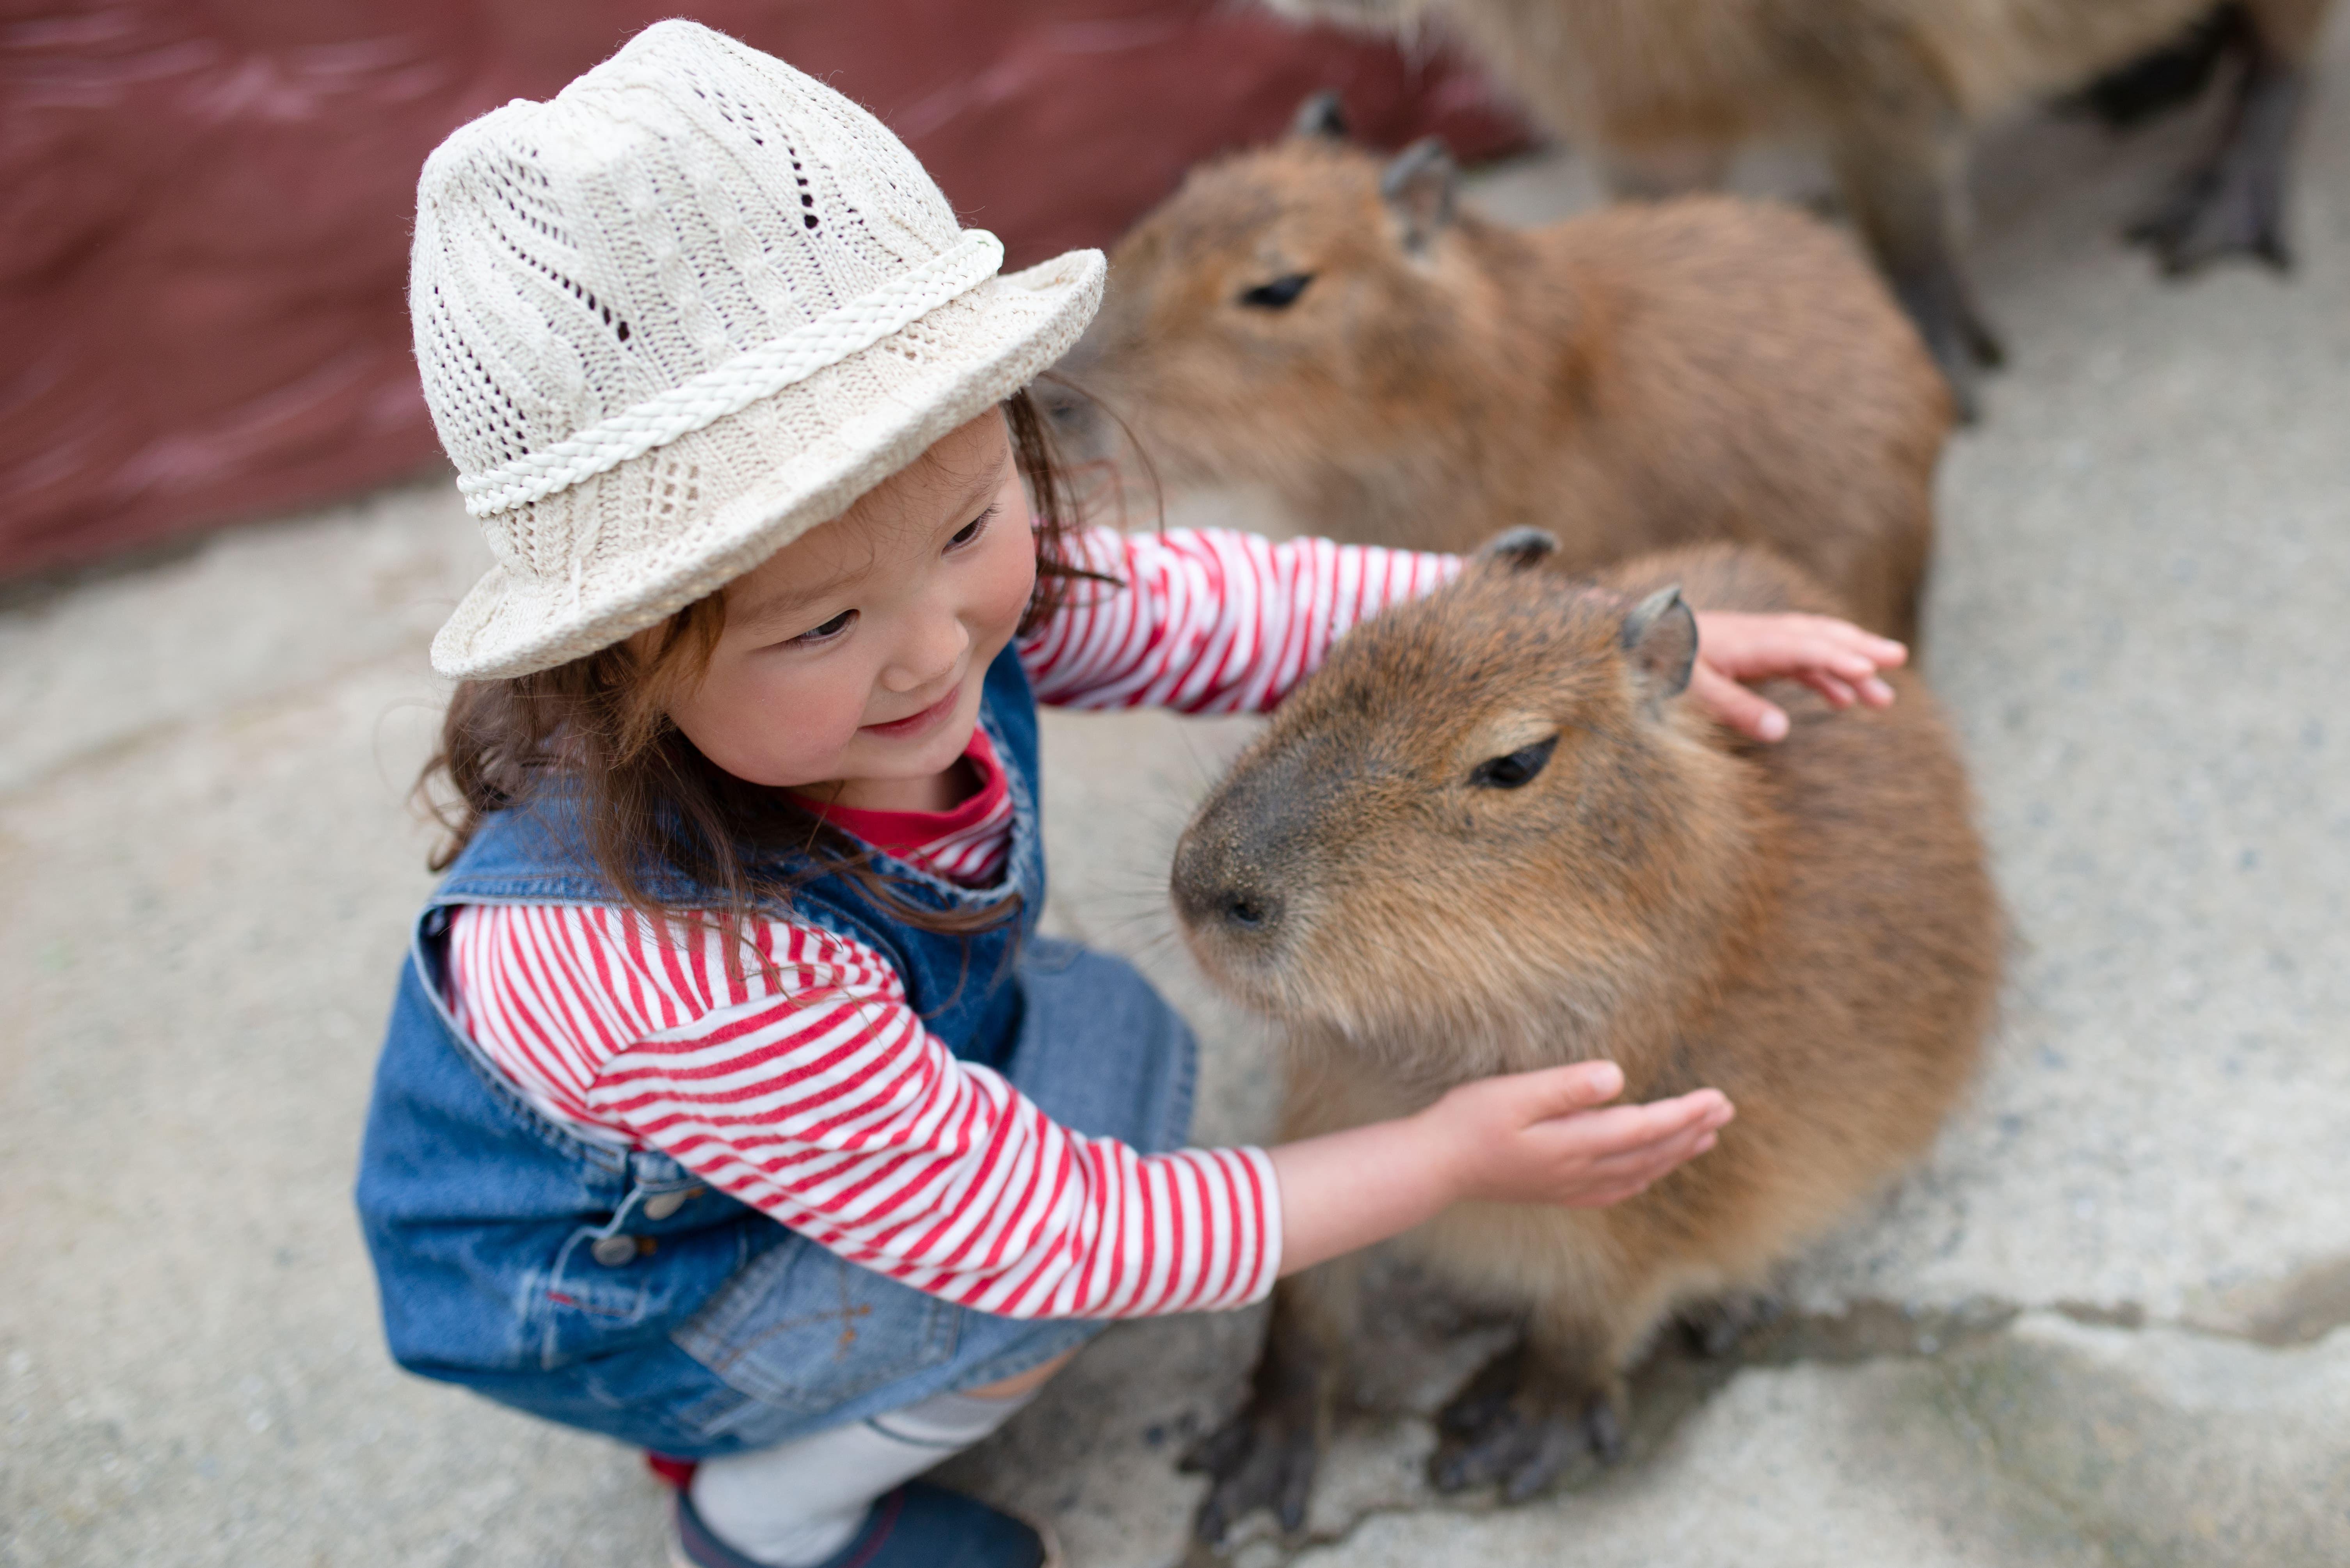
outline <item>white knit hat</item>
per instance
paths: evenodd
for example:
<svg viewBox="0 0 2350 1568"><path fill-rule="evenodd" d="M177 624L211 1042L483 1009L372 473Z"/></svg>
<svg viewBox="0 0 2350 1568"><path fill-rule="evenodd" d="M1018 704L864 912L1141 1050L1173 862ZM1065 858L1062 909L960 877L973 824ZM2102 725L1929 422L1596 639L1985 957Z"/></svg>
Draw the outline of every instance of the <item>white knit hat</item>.
<svg viewBox="0 0 2350 1568"><path fill-rule="evenodd" d="M935 184L897 137L845 97L783 63L697 24L665 20L544 103L518 99L458 130L428 159L421 181L410 289L415 348L432 418L496 561L434 639L432 666L447 677L506 677L546 669L616 643L738 576L904 466L941 437L1021 388L1069 348L1098 304L1105 267L1099 251L1082 251L1005 277L995 236L962 228Z"/></svg>

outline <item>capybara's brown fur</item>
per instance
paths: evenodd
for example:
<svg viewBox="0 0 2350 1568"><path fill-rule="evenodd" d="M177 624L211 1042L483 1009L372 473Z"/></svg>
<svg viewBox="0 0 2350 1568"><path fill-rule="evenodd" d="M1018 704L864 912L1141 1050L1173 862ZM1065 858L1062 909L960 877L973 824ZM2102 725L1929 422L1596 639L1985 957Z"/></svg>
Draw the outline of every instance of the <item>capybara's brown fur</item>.
<svg viewBox="0 0 2350 1568"><path fill-rule="evenodd" d="M1849 210L1958 387L1965 389L1976 362L1996 360L1998 346L1974 309L1957 254L1963 131L2032 99L2067 91L2182 38L2215 9L2224 14L2206 36L2241 57L2234 113L2207 160L2146 215L2137 233L2177 272L2234 251L2285 262L2282 214L2295 120L2329 0L1269 0L1276 11L1409 31L1425 17L1448 23L1527 107L1575 146L1594 151L1620 193L1647 196L1712 183L1736 144L1757 138L1810 142L1826 152Z"/></svg>
<svg viewBox="0 0 2350 1568"><path fill-rule="evenodd" d="M1309 531L1357 542L1461 550L1511 526L1537 525L1559 536L1568 566L1586 570L1648 550L1716 539L1764 544L1812 572L1873 628L1908 637L1932 538L1932 477L1952 419L1947 395L1916 334L1864 261L1836 232L1792 209L1716 197L1610 210L1527 231L1491 223L1452 199L1450 162L1424 144L1390 163L1311 125L1275 145L1201 168L1116 248L1104 307L1062 373L1124 421L1164 479L1263 486ZM1107 456L1116 428L1077 400L1056 404L1065 434L1089 455Z"/></svg>
<svg viewBox="0 0 2350 1568"><path fill-rule="evenodd" d="M1523 1309L1527 1338L1455 1402L1435 1466L1441 1486L1500 1480L1513 1495L1541 1485L1584 1440L1607 1449L1620 1415L1621 1375L1669 1314L1762 1289L1776 1266L1922 1155L1970 1080L1995 1001L2003 932L1960 762L1931 693L1903 672L1893 708L1835 712L1799 688L1773 688L1794 723L1775 746L1736 739L1679 698L1697 633L1686 607L1654 590L1674 583L1698 609L1839 611L1841 605L1762 552L1718 545L1645 557L1578 584L1521 538L1503 541L1451 588L1368 622L1337 646L1199 810L1176 851L1172 890L1189 943L1221 988L1283 1023L1290 1044L1284 1137L1302 1137L1414 1112L1464 1079L1586 1058L1620 1063L1631 1101L1718 1085L1739 1109L1717 1147L1635 1198L1602 1210L1469 1204L1452 1210L1399 1243L1466 1293ZM1309 1452L1345 1323L1346 1271L1324 1268L1284 1284L1255 1403L1208 1457L1221 1479L1205 1520L1236 1515Z"/></svg>

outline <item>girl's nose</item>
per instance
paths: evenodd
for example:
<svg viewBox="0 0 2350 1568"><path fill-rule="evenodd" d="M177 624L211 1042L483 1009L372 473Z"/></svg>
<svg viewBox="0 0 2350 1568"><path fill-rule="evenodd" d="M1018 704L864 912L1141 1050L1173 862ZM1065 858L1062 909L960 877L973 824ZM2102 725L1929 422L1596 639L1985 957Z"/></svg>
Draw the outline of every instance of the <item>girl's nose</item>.
<svg viewBox="0 0 2350 1568"><path fill-rule="evenodd" d="M972 639L959 617L949 612L918 612L908 634L881 676L882 686L896 693L908 693L936 684L951 674Z"/></svg>

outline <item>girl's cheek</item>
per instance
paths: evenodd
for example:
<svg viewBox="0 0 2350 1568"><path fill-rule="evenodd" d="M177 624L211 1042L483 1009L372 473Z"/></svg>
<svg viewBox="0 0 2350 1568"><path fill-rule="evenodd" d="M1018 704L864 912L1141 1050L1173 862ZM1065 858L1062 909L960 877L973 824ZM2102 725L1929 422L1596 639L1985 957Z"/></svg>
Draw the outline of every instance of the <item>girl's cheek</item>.
<svg viewBox="0 0 2350 1568"><path fill-rule="evenodd" d="M829 778L828 765L855 740L864 717L871 683L848 668L853 661L840 660L837 668L819 667L793 671L788 678L776 681L760 704L756 723L780 769L806 775L788 781L798 784Z"/></svg>
<svg viewBox="0 0 2350 1568"><path fill-rule="evenodd" d="M1035 581L1034 555L1025 551L1007 568L1000 571L994 601L991 607L991 624L1007 639L1014 631L1033 595Z"/></svg>
<svg viewBox="0 0 2350 1568"><path fill-rule="evenodd" d="M825 678L832 672L820 669L758 668L759 657L714 672L697 691L691 703L672 714L682 732L719 767L748 783L785 788L829 778L832 763L854 739L863 716L861 694L843 690L849 682Z"/></svg>
<svg viewBox="0 0 2350 1568"><path fill-rule="evenodd" d="M1032 597L1035 578L1035 547L1024 504L1015 514L1001 518L996 538L991 535L983 612L990 628L1009 639Z"/></svg>

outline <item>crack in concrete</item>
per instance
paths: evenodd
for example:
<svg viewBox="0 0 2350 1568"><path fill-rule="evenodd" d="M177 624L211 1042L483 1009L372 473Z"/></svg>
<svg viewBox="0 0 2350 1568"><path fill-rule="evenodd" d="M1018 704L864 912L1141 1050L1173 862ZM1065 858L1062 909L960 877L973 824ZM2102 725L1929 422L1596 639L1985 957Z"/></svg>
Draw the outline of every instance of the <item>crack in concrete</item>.
<svg viewBox="0 0 2350 1568"><path fill-rule="evenodd" d="M2342 1258L2281 1279L2243 1286L2178 1318L2155 1318L2139 1303L2062 1299L2038 1306L1982 1296L1938 1309L1864 1298L1837 1313L1783 1314L1750 1330L1727 1355L1709 1358L1669 1332L1630 1377L1631 1407L1624 1459L1613 1467L1579 1455L1541 1495L1553 1498L1582 1491L1654 1457L1686 1420L1745 1369L1859 1365L1892 1358L1942 1362L1955 1353L1997 1341L2031 1311L2049 1311L2078 1324L2137 1333L2160 1329L2287 1350L2313 1344L2350 1323L2350 1260ZM1491 1487L1468 1492L1369 1504L1334 1529L1311 1527L1291 1537L1256 1532L1219 1551L1191 1541L1176 1568L1223 1568L1242 1553L1269 1549L1273 1564L1284 1568L1307 1553L1346 1544L1373 1520L1439 1512L1471 1518L1501 1508ZM2009 1459L1998 1440L1960 1398L1951 1412L1984 1448L1991 1469L2061 1514L2104 1563L2115 1562L2109 1548L2067 1501ZM1430 1426L1431 1417L1420 1411L1388 1409L1378 1413L1402 1422Z"/></svg>
<svg viewBox="0 0 2350 1568"><path fill-rule="evenodd" d="M2204 1297L2190 1303L2179 1324L2195 1332L2243 1339L2272 1348L2284 1349L2313 1344L2350 1323L2350 1256L2311 1266L2280 1281L2253 1282Z"/></svg>

